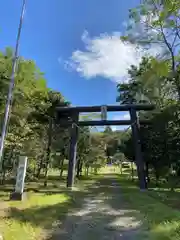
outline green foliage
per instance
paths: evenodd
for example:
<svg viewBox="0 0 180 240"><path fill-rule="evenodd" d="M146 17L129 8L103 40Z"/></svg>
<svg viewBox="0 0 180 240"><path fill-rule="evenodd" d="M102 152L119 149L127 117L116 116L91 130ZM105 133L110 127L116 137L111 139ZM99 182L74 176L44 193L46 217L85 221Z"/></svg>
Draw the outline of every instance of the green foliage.
<svg viewBox="0 0 180 240"><path fill-rule="evenodd" d="M152 103L156 105L156 109L152 112L146 113L142 111L139 115L140 119L151 119L151 125L147 126L141 126L140 132L141 136L142 149L145 162L152 168L157 180L160 176L164 176L168 177L171 171L171 166L174 166L177 175L179 171L179 154L178 147L180 143L179 132L178 130L180 126L179 109L179 101L177 101L175 89L170 88L171 84L166 78L154 78L154 66L151 59L143 59L138 68L133 66L129 69L130 80L128 84L119 84L118 89L120 97L119 98L120 103L132 103L132 99L134 99L133 103L142 103L142 99L147 99L146 103ZM133 160L134 153L132 136L128 136L130 137L122 143L121 150L125 155L128 158ZM126 92L122 91L126 86ZM134 88L130 86L136 86Z"/></svg>
<svg viewBox="0 0 180 240"><path fill-rule="evenodd" d="M147 56L143 58L138 66L129 66L129 82L117 85L118 93L117 101L121 103L151 103L156 105L156 109L150 113L146 113L142 111L139 114L140 119L150 119L152 123L150 126L141 126L140 132L143 154L145 162L155 175L157 180L162 176L168 178L172 173L172 168L175 172L175 175L179 175L179 147L180 143L179 132L180 121L179 108L180 90L179 67L179 49L180 33L179 26L180 22L179 18L180 2L175 0L171 1L143 0L140 5L135 8L130 10L129 15L130 22L126 30L124 41L128 41L145 49L152 47L156 47L160 52L153 57ZM121 150L128 158L133 159L134 153L133 151L132 136L122 143Z"/></svg>
<svg viewBox="0 0 180 240"><path fill-rule="evenodd" d="M125 37L122 37L122 40L128 41L145 49L155 48L157 49L156 56L157 58L152 61L154 72L157 78L165 77L169 79L171 83L171 87L175 87L177 92L178 97L180 98L180 87L179 74L176 74L179 66L179 61L176 60L179 59L180 31L180 21L179 17L180 5L179 1L175 0L171 1L169 0L165 1L153 0L145 0L135 8L129 11L129 17L130 21L126 30Z"/></svg>
<svg viewBox="0 0 180 240"><path fill-rule="evenodd" d="M122 192L122 197L127 204L127 206L137 210L132 212L131 215L133 217L140 220L144 226L147 232L141 239L165 240L163 239L171 240L175 240L180 238L180 234L179 230L180 226L179 224L180 220L179 215L179 192L176 192L176 194L169 193L166 188L159 188L161 189L154 188L147 192L140 192L134 185L131 181L127 179L127 175L123 174L120 179L121 190ZM165 196L162 200L160 196ZM168 201L164 201L166 197Z"/></svg>
<svg viewBox="0 0 180 240"><path fill-rule="evenodd" d="M32 60L25 59L20 56L18 63L18 69L15 80L15 85L12 105L7 137L6 139L3 163L3 168L6 173L7 168L12 170L16 167L18 156L21 154L26 154L29 159L29 166L33 162L39 162L39 159L45 159L48 137L49 119L54 116L56 106L60 104L63 105L67 105L61 93L52 90L48 88L43 74ZM2 126L4 113L4 109L8 92L8 87L11 73L13 52L8 47L5 51L0 53L0 86L1 90L0 95L0 122ZM56 144L54 143L55 139L53 141L53 151L56 151ZM61 136L65 133L60 128ZM60 135L59 131L55 132ZM34 171L36 167L34 163Z"/></svg>

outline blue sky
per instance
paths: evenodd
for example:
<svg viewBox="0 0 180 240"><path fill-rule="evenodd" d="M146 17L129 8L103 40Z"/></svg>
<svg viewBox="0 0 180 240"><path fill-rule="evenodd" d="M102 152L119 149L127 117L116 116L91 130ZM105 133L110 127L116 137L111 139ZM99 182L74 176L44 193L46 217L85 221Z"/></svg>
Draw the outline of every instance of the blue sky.
<svg viewBox="0 0 180 240"><path fill-rule="evenodd" d="M56 0L27 0L27 6L21 39L20 54L27 58L33 59L45 74L49 87L60 91L64 95L66 99L71 101L73 105L88 105L111 104L116 104L116 85L119 80L117 74L123 75L121 68L121 62L118 70L113 68L109 69L109 62L113 56L112 51L108 46L119 44L119 34L124 31L124 24L128 19L128 9L136 6L140 0L129 0L125 1L121 0ZM0 7L1 11L0 18L0 48L2 49L7 46L14 46L16 38L17 28L19 21L22 0L0 0ZM102 53L106 43L106 49L104 54L111 52L111 56L107 62L108 66L96 62L96 57L87 51L95 51L97 55L98 47ZM120 54L115 56L121 59L121 50L127 58L127 52L121 49L119 45ZM109 118L117 118L117 114L113 113ZM73 69L69 66L72 62L76 64ZM63 63L68 60L68 70ZM86 60L85 64L81 61ZM122 64L122 68L126 67ZM86 48L89 46L90 50Z"/></svg>

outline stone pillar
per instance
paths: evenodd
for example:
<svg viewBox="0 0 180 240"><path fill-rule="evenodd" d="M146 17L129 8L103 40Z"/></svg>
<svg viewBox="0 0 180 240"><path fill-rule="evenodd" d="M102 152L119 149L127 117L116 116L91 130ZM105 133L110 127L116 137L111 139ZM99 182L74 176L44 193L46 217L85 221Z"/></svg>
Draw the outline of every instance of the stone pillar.
<svg viewBox="0 0 180 240"><path fill-rule="evenodd" d="M26 174L27 162L27 157L25 156L20 156L19 159L19 165L18 167L16 181L15 190L14 192L10 194L10 199L13 200L23 200L24 196L24 183Z"/></svg>

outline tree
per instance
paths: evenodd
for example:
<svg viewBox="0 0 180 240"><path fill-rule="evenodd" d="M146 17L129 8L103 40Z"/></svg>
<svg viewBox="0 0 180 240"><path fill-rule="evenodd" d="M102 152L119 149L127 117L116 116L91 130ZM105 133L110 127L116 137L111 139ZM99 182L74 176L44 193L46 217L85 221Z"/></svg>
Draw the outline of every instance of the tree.
<svg viewBox="0 0 180 240"><path fill-rule="evenodd" d="M180 4L178 0L169 0L165 1L153 0L145 0L138 6L130 10L129 15L130 21L127 28L126 36L122 37L123 41L128 41L139 46L148 51L148 49L156 49L157 53L150 51L153 56L154 54L157 58L153 63L160 78L161 77L166 77L171 85L176 88L177 94L180 100L180 88L179 69L179 65L177 61L179 58L178 50L180 37L180 21L179 16Z"/></svg>
<svg viewBox="0 0 180 240"><path fill-rule="evenodd" d="M76 171L77 169L77 175L76 173L77 178L81 178L79 177L83 175L82 174L83 166L87 168L89 168L89 160L88 158L90 150L91 145L90 140L90 131L89 127L84 127L80 129L79 130L78 144L77 151L77 166Z"/></svg>
<svg viewBox="0 0 180 240"><path fill-rule="evenodd" d="M141 126L140 133L141 137L141 141L146 169L146 174L148 181L150 180L149 169L155 175L157 184L158 184L160 177L169 177L173 165L173 168L178 176L179 166L178 147L180 143L178 127L180 123L179 114L179 105L173 93L168 80L165 77L159 78L153 73L157 70L152 63L152 58L143 58L139 66L138 67L132 66L129 70L130 81L126 85L126 93L121 92L121 84L118 85L118 89L120 97L118 100L121 102L132 103L132 99L135 99L134 103L141 103L141 96L145 96L148 100L148 102L156 105L156 109L150 113L140 112L139 117L151 120L151 126ZM129 159L133 159L134 152L133 154L132 136L126 141L121 145L121 150ZM135 86L134 88L130 86Z"/></svg>
<svg viewBox="0 0 180 240"><path fill-rule="evenodd" d="M128 103L130 104L135 103L144 103L155 104L159 107L165 105L163 104L167 104L167 100L172 99L172 90L169 84L166 79L162 77L158 77L156 73L156 69L154 69L154 65L152 63L153 58L142 58L142 59L138 67L134 66L131 66L128 71L130 78L129 82L128 83L118 84L117 88L118 92L118 94L117 101L121 103L121 104Z"/></svg>
<svg viewBox="0 0 180 240"><path fill-rule="evenodd" d="M50 153L50 145L47 141L47 136L49 121L54 115L55 107L58 104L67 104L61 94L50 89L46 85L46 81L44 76L33 61L20 57L18 63L18 69L15 80L15 86L10 118L8 132L5 144L5 148L3 162L3 177L4 179L7 172L11 175L11 173L16 171L17 162L19 154L25 154L29 157L28 173L32 176L35 171L39 171L39 176L42 167L46 166L47 161L47 157L45 158L44 152L49 152L46 156ZM0 99L0 122L2 123L4 113L4 109L8 92L8 87L10 79L10 75L12 66L12 50L8 48L5 51L0 53L0 84L1 88Z"/></svg>
<svg viewBox="0 0 180 240"><path fill-rule="evenodd" d="M105 153L104 142L102 138L103 137L103 133L98 134L96 133L91 133L90 142L90 147L88 155L88 161L86 163L87 173L90 166L93 168L95 173L97 173L98 169L105 165L106 161L106 157Z"/></svg>

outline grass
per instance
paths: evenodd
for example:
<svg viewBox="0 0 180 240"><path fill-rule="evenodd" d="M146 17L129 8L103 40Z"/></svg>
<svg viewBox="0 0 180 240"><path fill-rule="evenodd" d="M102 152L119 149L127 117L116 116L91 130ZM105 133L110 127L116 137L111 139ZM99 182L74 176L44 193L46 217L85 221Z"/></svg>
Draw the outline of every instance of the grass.
<svg viewBox="0 0 180 240"><path fill-rule="evenodd" d="M50 184L47 189L43 188L43 183L33 183L28 185L25 190L30 190L32 191L27 192L27 199L21 202L19 201L9 201L9 193L11 189L9 185L5 186L5 189L0 191L0 196L1 201L0 206L0 233L3 235L4 239L11 240L21 240L25 239L29 240L36 239L43 239L44 235L44 229L49 229L52 227L52 223L64 215L67 209L70 204L71 200L70 196L66 193L61 193L60 188L58 189L54 187L54 184ZM39 189L39 192L35 192L31 190L32 189ZM51 193L55 191L60 193ZM48 191L51 189L51 192Z"/></svg>
<svg viewBox="0 0 180 240"><path fill-rule="evenodd" d="M64 194L49 195L41 194L30 194L29 198L25 201L21 203L22 202L8 202L7 211L0 221L0 230L5 239L9 240L13 240L17 239L21 240L25 239L29 240L34 239L39 239L43 234L43 228L50 228L52 224L55 220L59 218L59 212L63 209L65 205L69 200L68 196Z"/></svg>
<svg viewBox="0 0 180 240"><path fill-rule="evenodd" d="M170 192L164 189L163 197L159 192L163 192L163 189L153 189L152 187L150 191L141 192L136 185L127 178L127 174L123 174L120 178L120 183L121 187L122 195L127 207L132 208L138 211L137 217L142 220L142 221L148 230L148 239L159 240L176 240L180 239L180 213L178 209L172 207L172 199L177 202L180 201L177 197L178 195ZM169 199L167 200L162 200L163 199Z"/></svg>
<svg viewBox="0 0 180 240"><path fill-rule="evenodd" d="M83 184L78 184L79 190L77 189L73 192L66 189L66 185L64 180L59 180L58 178L54 173L51 177L50 175L47 188L43 186L43 180L36 182L30 182L26 183L26 187L27 197L24 201L9 201L9 195L13 188L10 184L5 185L0 191L0 233L4 238L2 239L9 240L32 240L39 239L37 240L45 239L45 237L52 228L54 224L60 224L66 216L68 211L72 211L80 207L80 199L83 199ZM86 180L86 187L94 181Z"/></svg>
<svg viewBox="0 0 180 240"><path fill-rule="evenodd" d="M53 228L53 224L61 224L69 211L76 211L80 208L84 198L85 192L90 191L89 187L99 179L103 179L103 175L108 172L118 174L120 169L112 167L105 167L100 172L100 176L94 176L92 180L84 178L79 182L77 183L78 187L75 191L71 192L66 189L65 182L64 180L59 180L55 173L49 176L48 186L45 189L43 185L43 180L36 182L30 182L26 184L27 200L21 202L9 201L9 194L12 189L12 185L5 185L0 191L0 232L3 236L5 240L33 240L37 239L41 240L45 239L46 234ZM180 199L180 192L177 188L175 192L170 192L169 189L164 186L157 188L151 186L150 190L146 192L140 192L135 183L131 181L127 170L119 177L120 189L125 205L126 209L138 210L136 211L131 211L132 216L142 221L147 233L147 238L142 239L159 240L176 240L180 239ZM101 189L108 194L108 189Z"/></svg>

